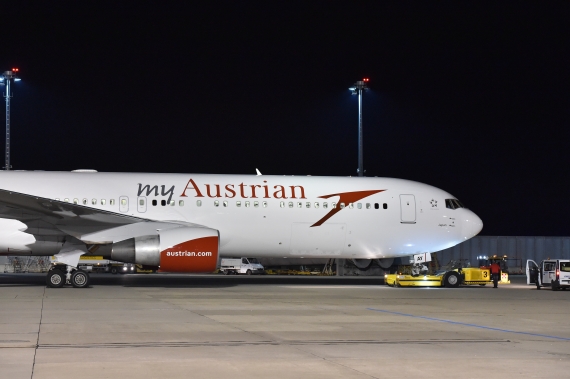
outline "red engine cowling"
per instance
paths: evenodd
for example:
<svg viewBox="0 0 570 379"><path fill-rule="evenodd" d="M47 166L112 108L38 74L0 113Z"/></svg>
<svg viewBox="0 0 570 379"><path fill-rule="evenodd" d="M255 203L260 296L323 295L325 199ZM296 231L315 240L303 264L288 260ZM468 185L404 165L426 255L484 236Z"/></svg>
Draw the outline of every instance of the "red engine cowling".
<svg viewBox="0 0 570 379"><path fill-rule="evenodd" d="M217 230L202 228L181 227L167 230L159 230L157 235L135 237L113 244L111 255L112 259L124 262L140 264L148 266L159 266L162 272L180 272L191 273L214 272L219 266L219 235Z"/></svg>

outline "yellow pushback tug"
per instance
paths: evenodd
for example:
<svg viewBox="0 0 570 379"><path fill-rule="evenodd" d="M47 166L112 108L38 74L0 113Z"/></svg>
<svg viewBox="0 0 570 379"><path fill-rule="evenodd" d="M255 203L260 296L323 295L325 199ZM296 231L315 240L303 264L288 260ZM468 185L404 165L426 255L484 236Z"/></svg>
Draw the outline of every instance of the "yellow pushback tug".
<svg viewBox="0 0 570 379"><path fill-rule="evenodd" d="M425 264L415 264L402 266L398 267L398 273L385 275L385 282L388 286L399 287L442 287L455 288L461 285L477 285L484 286L489 283L492 283L490 271L490 265L493 261L504 262L506 257L495 256L491 257L479 257L479 267L469 267L469 264L464 264L460 261L452 261L444 267L439 268L435 254L433 254L433 259L429 266ZM505 284L510 283L507 273L503 273L501 277L500 283Z"/></svg>

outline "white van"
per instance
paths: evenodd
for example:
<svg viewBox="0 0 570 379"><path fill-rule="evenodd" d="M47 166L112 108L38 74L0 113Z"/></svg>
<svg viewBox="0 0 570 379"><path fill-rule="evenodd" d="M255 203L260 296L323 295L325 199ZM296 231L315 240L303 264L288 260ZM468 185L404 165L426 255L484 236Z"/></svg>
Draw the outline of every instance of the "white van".
<svg viewBox="0 0 570 379"><path fill-rule="evenodd" d="M551 287L551 289L555 291L561 289L565 290L568 287L570 287L570 260L564 259L550 259L542 261L539 266L534 260L527 260L526 270L527 284L535 284L538 290L542 287Z"/></svg>
<svg viewBox="0 0 570 379"><path fill-rule="evenodd" d="M239 258L222 258L220 267L219 272L226 274L245 274L249 275L256 274L264 274L265 272L264 268L259 262L256 258L250 258L243 257Z"/></svg>

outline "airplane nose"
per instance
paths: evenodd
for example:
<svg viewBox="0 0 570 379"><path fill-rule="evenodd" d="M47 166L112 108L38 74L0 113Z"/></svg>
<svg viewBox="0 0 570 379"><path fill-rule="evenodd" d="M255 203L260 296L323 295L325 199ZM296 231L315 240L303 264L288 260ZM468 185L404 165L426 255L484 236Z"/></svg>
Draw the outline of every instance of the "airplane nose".
<svg viewBox="0 0 570 379"><path fill-rule="evenodd" d="M465 214L462 221L462 234L465 240L471 238L475 236L482 230L483 226L483 222L475 213L471 211L466 209Z"/></svg>

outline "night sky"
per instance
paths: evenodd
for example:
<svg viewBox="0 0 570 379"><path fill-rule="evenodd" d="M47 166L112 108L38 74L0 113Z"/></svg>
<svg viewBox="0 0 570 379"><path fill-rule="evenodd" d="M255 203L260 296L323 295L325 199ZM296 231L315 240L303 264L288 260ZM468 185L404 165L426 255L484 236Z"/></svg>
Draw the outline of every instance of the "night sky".
<svg viewBox="0 0 570 379"><path fill-rule="evenodd" d="M263 174L356 176L357 160L357 99L348 89L354 82L368 76L371 90L364 95L364 164L367 176L398 177L427 183L452 193L484 220L483 235L568 235L568 182L570 107L570 2L347 1L175 2L119 1L28 2L23 0L2 2L0 70L19 67L22 81L13 85L12 116L12 169L37 170L69 170L83 168L111 171L254 174L257 167Z"/></svg>

